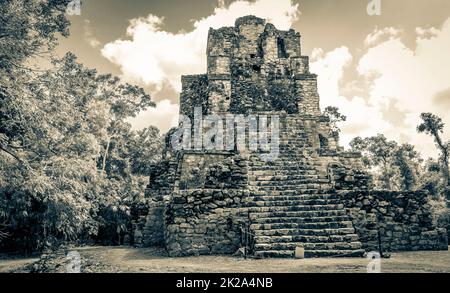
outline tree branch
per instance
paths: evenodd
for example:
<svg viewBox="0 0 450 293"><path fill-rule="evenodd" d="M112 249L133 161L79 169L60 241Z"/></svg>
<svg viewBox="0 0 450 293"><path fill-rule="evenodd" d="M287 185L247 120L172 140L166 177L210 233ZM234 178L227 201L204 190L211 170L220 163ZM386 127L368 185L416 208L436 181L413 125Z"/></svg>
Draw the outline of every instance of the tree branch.
<svg viewBox="0 0 450 293"><path fill-rule="evenodd" d="M24 163L22 159L21 159L15 154L9 150L0 145L0 150L1 150L8 154L22 164Z"/></svg>

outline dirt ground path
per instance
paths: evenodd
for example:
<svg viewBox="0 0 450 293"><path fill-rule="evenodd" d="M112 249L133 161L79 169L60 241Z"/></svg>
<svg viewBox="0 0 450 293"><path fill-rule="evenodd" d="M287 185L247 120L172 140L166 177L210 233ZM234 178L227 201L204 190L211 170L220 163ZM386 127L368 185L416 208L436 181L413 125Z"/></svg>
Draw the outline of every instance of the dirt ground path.
<svg viewBox="0 0 450 293"><path fill-rule="evenodd" d="M140 272L150 273L154 272L175 273L223 272L232 273L293 273L306 272L310 273L317 272L366 273L369 260L362 258L330 258L308 259L246 259L230 256L201 256L174 258L167 257L163 249L159 248L102 247L81 247L73 249L79 252L85 263L96 264L82 269L83 272ZM393 253L390 259L381 259L381 272L387 273L414 272L422 273L435 272L445 272L450 273L450 251L432 251L430 252L407 252ZM12 260L0 260L0 272L5 272L32 263L35 259L16 259Z"/></svg>
<svg viewBox="0 0 450 293"><path fill-rule="evenodd" d="M229 256L201 256L174 258L166 257L163 249L151 248L140 248L118 247L114 248L90 247L79 250L82 257L93 258L105 264L109 264L118 268L123 272L197 272L225 272L248 273L277 273L318 272L363 273L367 272L368 260L363 258L330 258L308 259L246 259ZM381 271L386 273L393 272L417 272L421 273L432 272L450 272L450 251L433 251L431 252L407 252L393 253L389 259L381 259Z"/></svg>
<svg viewBox="0 0 450 293"><path fill-rule="evenodd" d="M31 264L40 259L36 258L24 258L22 259L0 259L0 273L4 273L22 267L26 265Z"/></svg>

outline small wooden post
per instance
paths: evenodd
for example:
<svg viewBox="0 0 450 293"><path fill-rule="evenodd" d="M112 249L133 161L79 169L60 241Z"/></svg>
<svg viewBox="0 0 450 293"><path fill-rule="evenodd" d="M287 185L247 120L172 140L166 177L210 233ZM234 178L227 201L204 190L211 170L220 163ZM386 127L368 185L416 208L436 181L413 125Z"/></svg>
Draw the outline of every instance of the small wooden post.
<svg viewBox="0 0 450 293"><path fill-rule="evenodd" d="M381 237L381 233L379 227L378 229L378 245L380 257L383 257L382 246Z"/></svg>

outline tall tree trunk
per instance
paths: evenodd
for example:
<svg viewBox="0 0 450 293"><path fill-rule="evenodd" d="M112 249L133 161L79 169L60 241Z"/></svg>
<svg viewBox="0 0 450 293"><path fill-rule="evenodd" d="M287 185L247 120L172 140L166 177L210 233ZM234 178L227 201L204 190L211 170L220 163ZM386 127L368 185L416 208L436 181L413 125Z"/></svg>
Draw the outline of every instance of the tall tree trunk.
<svg viewBox="0 0 450 293"><path fill-rule="evenodd" d="M444 194L447 201L447 205L450 209L450 185L449 164L449 157L448 150L447 148L444 152L443 157L443 174L445 187L444 188Z"/></svg>
<svg viewBox="0 0 450 293"><path fill-rule="evenodd" d="M450 184L449 166L449 157L448 150L445 151L443 158L443 174L446 185L449 186Z"/></svg>
<svg viewBox="0 0 450 293"><path fill-rule="evenodd" d="M447 203L447 205L450 209L450 185L449 164L449 151L448 146L443 143L439 135L439 133L434 133L435 138L438 145L442 153L442 169L444 185L444 193Z"/></svg>
<svg viewBox="0 0 450 293"><path fill-rule="evenodd" d="M108 137L107 143L104 154L103 155L102 163L101 176L103 176L105 172L106 166L107 157L109 152L110 145L111 139L111 137Z"/></svg>
<svg viewBox="0 0 450 293"><path fill-rule="evenodd" d="M444 184L444 193L447 200L447 205L450 206L450 186L449 163L449 150L447 146L443 143L438 131L431 132L435 138L435 140L442 154L442 172Z"/></svg>
<svg viewBox="0 0 450 293"><path fill-rule="evenodd" d="M449 151L447 147L442 141L439 135L437 133L436 138L436 140L439 147L442 153L442 163L443 177L445 185L449 186Z"/></svg>
<svg viewBox="0 0 450 293"><path fill-rule="evenodd" d="M384 160L383 164L384 172L383 176L384 186L387 190L391 190L391 179L388 173L388 165L386 160Z"/></svg>

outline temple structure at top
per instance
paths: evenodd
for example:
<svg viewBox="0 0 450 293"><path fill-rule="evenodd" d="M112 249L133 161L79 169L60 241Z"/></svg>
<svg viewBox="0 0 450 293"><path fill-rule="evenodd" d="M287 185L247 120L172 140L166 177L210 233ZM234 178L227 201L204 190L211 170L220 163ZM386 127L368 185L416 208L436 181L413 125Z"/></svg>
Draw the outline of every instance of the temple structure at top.
<svg viewBox="0 0 450 293"><path fill-rule="evenodd" d="M209 30L207 49L207 73L200 75L190 75L181 77L183 88L180 101L182 114L190 115L194 106L202 105L207 112L219 113L223 112L238 113L280 111L284 111L291 114L296 113L304 115L320 115L319 98L317 91L317 75L309 73L309 58L302 55L300 34L294 30L284 31L277 30L273 24L267 23L262 19L252 16L238 18L234 27L227 27Z"/></svg>

